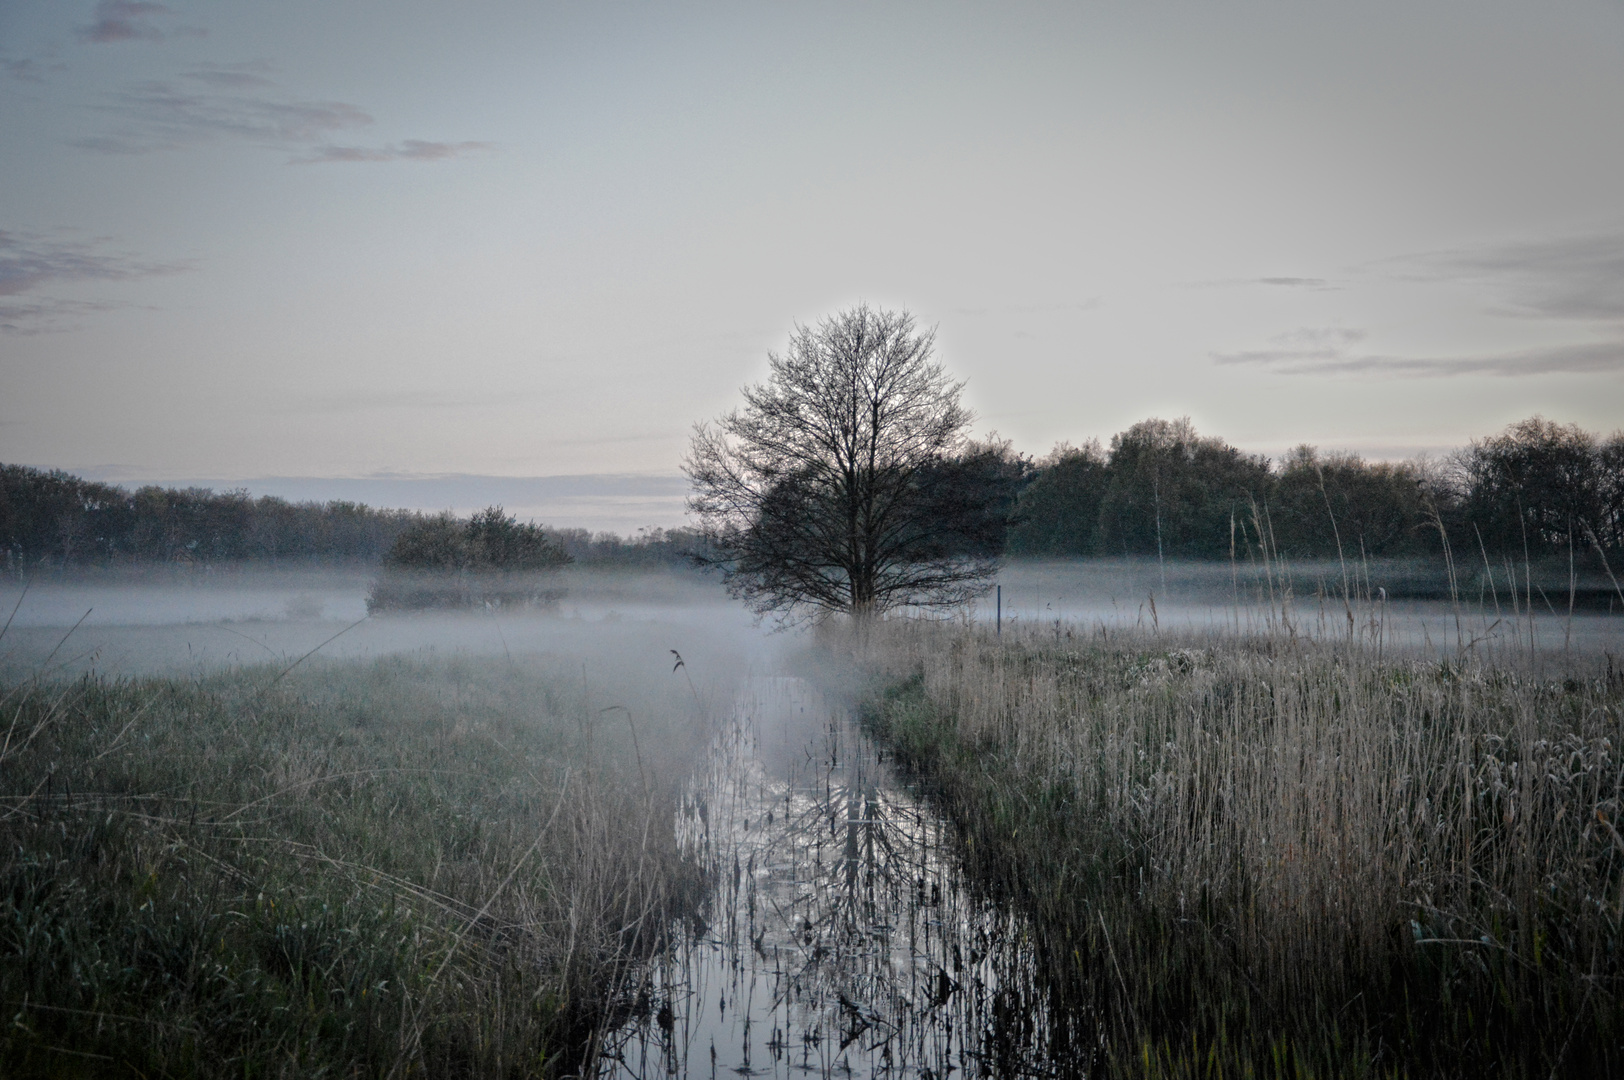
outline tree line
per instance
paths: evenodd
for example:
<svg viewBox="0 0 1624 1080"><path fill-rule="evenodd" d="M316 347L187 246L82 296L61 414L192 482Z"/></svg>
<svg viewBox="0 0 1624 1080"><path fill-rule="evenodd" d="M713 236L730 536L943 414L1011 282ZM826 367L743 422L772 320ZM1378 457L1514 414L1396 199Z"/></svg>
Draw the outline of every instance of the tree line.
<svg viewBox="0 0 1624 1080"><path fill-rule="evenodd" d="M912 542L941 566L953 558L1162 556L1222 560L1262 543L1287 558L1398 557L1438 554L1442 535L1467 556L1481 549L1498 558L1590 557L1599 546L1616 562L1624 549L1624 432L1605 437L1534 416L1440 461L1387 463L1300 447L1275 464L1196 431L1188 420L1147 419L1101 444L1063 445L1039 461L1018 453L1004 440L973 441L936 455L912 476L908 495L926 526ZM63 473L0 463L0 565L13 574L47 567L240 562L381 562L403 535L440 517L343 501L295 502L237 491L147 486L132 490ZM664 566L688 564L708 543L697 530L647 530L630 538L578 529L542 529L548 543L581 565ZM791 515L778 528L803 527Z"/></svg>
<svg viewBox="0 0 1624 1080"><path fill-rule="evenodd" d="M375 509L355 502L291 502L272 496L252 497L247 491L143 486L134 490L85 479L66 472L0 464L0 540L7 569L141 563L213 563L237 561L376 561L419 516L411 511Z"/></svg>
<svg viewBox="0 0 1624 1080"><path fill-rule="evenodd" d="M1042 461L1026 464L1008 538L1008 554L1046 557L1139 556L1222 559L1261 547L1289 558L1397 557L1438 554L1444 540L1464 552L1539 559L1554 556L1588 559L1599 547L1611 555L1624 549L1624 432L1606 438L1534 416L1438 461L1376 462L1301 446L1276 463L1196 432L1189 420L1146 420L1113 437L1107 451L1094 441L1081 447L1062 445ZM1007 463L1022 465L1006 446L999 449Z"/></svg>
<svg viewBox="0 0 1624 1080"><path fill-rule="evenodd" d="M50 568L165 564L294 563L381 563L404 536L411 543L437 536L448 559L486 560L495 531L522 545L533 541L492 524L511 520L496 507L474 516L473 548L458 550L447 538L463 527L447 529L442 516L401 509L381 509L350 501L292 502L273 496L254 497L246 491L146 486L131 490L62 472L0 463L0 568L13 575ZM630 538L578 529L543 529L546 542L571 560L587 565L662 566L685 564L699 540L688 530L645 530Z"/></svg>

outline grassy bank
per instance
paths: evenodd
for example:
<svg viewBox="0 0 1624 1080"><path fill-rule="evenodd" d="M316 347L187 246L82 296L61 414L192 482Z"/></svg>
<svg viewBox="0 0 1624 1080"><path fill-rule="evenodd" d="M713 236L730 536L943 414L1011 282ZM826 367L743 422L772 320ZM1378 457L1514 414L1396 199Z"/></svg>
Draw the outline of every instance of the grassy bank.
<svg viewBox="0 0 1624 1080"><path fill-rule="evenodd" d="M1505 668L1376 659L1370 652L1300 642L1072 638L1054 630L1001 642L977 630L897 626L878 634L873 659L895 682L868 710L874 731L920 770L963 826L973 867L1031 913L1059 993L1069 995L1075 1015L1098 1018L1097 1040L1083 1038L1077 1062L1120 1075L1197 1076L1291 1075L1598 1076L1624 1073L1624 842L1618 825L1624 789L1624 681L1607 663L1555 680Z"/></svg>
<svg viewBox="0 0 1624 1080"><path fill-rule="evenodd" d="M247 670L200 680L22 682L0 691L0 1073L9 1076L542 1076L573 1070L616 975L696 889L673 844L671 800L693 715L585 682L582 671L472 660L389 661L324 666L276 681L277 669Z"/></svg>

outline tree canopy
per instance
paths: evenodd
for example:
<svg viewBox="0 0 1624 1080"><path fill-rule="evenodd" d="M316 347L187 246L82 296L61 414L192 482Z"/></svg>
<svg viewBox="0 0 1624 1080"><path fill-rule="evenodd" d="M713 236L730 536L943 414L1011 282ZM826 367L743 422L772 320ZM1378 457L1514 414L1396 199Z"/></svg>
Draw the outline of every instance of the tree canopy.
<svg viewBox="0 0 1624 1080"><path fill-rule="evenodd" d="M498 506L492 506L464 521L448 512L420 518L402 532L383 560L382 572L374 582L368 598L368 611L470 606L482 603L492 606L551 604L564 594L545 579L547 574L573 561L541 525L519 522Z"/></svg>
<svg viewBox="0 0 1624 1080"><path fill-rule="evenodd" d="M1270 478L1267 459L1245 454L1217 438L1199 436L1187 417L1176 421L1153 419L1140 422L1112 438L1109 476L1100 506L1100 547L1104 554L1194 557L1227 549L1233 521L1244 518L1248 507Z"/></svg>
<svg viewBox="0 0 1624 1080"><path fill-rule="evenodd" d="M745 405L695 429L684 469L694 485L689 507L698 516L731 592L759 611L789 617L839 611L865 616L901 606L936 608L960 604L983 590L1002 551L1009 489L998 482L1007 454L967 452L965 434L973 415L960 401L961 387L934 358L934 332L917 330L912 316L863 305L795 329L784 354L769 354L769 380L743 390Z"/></svg>
<svg viewBox="0 0 1624 1080"><path fill-rule="evenodd" d="M419 519L401 533L383 560L386 567L435 572L530 572L557 569L573 560L550 536L542 526L519 522L498 506L492 506L463 521L448 512Z"/></svg>
<svg viewBox="0 0 1624 1080"><path fill-rule="evenodd" d="M1624 544L1624 502L1624 438L1617 434L1605 444L1575 425L1561 425L1536 416L1507 428L1502 434L1478 441L1456 457L1457 485L1464 516L1490 550L1541 554L1575 548L1582 551L1594 540L1610 548Z"/></svg>

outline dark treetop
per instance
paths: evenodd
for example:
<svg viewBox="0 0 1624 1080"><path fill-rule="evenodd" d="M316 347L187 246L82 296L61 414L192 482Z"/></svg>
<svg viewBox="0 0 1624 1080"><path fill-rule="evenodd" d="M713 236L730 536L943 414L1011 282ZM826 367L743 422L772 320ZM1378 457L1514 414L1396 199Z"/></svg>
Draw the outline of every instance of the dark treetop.
<svg viewBox="0 0 1624 1080"><path fill-rule="evenodd" d="M745 406L696 429L684 467L695 488L688 506L700 518L731 591L759 612L791 617L840 612L868 615L901 606L936 608L960 604L980 592L995 568L1005 526L996 484L982 483L975 456L961 453L972 415L959 401L961 389L933 359L934 333L917 330L911 315L857 307L822 320L816 327L797 326L784 355L769 355L769 380L744 390Z"/></svg>

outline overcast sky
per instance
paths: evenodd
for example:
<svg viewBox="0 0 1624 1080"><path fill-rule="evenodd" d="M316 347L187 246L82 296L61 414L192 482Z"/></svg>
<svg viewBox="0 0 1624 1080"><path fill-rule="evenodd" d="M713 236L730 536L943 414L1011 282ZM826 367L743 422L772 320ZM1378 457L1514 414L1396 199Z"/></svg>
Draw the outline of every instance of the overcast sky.
<svg viewBox="0 0 1624 1080"><path fill-rule="evenodd" d="M793 327L856 301L909 309L939 332L940 358L962 379L980 421L1030 452L1110 434L1148 416L1182 416L1246 449L1275 453L1303 441L1387 458L1453 447L1534 413L1604 431L1624 425L1624 3L949 5L275 3L1 2L0 20L0 459L132 479L481 475L675 474L691 425L731 407Z"/></svg>

